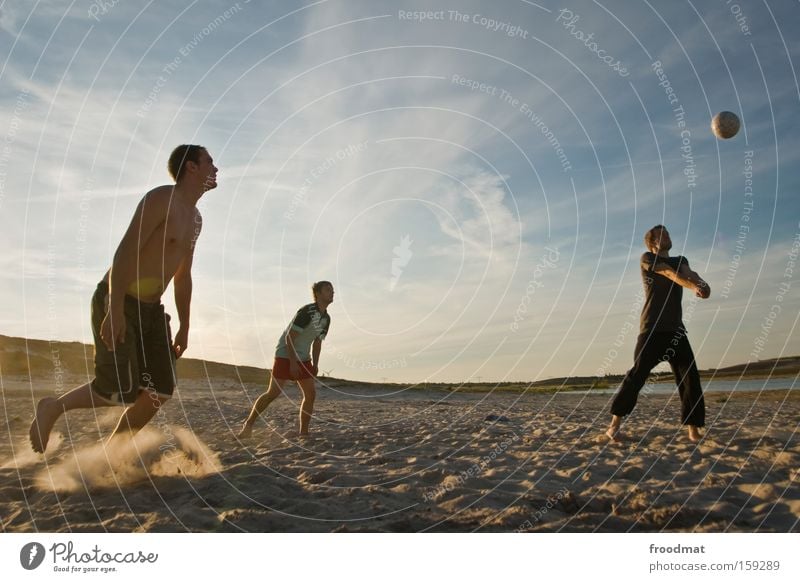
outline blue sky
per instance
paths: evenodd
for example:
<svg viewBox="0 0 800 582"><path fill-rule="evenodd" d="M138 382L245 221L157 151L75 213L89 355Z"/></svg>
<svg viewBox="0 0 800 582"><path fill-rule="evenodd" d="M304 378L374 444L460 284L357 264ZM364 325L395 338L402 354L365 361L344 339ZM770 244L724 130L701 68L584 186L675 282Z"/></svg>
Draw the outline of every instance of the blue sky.
<svg viewBox="0 0 800 582"><path fill-rule="evenodd" d="M278 336L297 308L308 301L313 280L332 279L338 291L320 368L338 377L382 381L540 380L551 376L623 372L631 365L641 288L638 265L644 231L659 222L669 226L675 247L713 287L709 301L684 300L685 319L701 369L799 353L800 265L791 263L800 231L800 145L798 135L800 41L797 2L461 2L457 3L348 1L143 3L6 1L0 4L0 243L5 250L0 271L0 334L90 342L89 301L142 194L168 180L165 161L175 144L205 144L220 168L219 187L200 200L205 221L195 265L190 357L269 367ZM736 111L743 123L738 136L720 142L708 130L712 115L721 110Z"/></svg>

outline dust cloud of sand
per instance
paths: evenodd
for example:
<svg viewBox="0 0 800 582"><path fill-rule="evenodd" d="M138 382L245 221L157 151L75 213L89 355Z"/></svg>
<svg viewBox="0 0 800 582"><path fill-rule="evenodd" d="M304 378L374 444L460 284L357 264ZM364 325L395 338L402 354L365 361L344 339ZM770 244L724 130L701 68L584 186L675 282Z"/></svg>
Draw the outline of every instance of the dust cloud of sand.
<svg viewBox="0 0 800 582"><path fill-rule="evenodd" d="M183 428L171 427L165 432L147 427L132 437L120 436L110 441L77 448L68 458L48 463L47 467L37 473L37 484L42 491L73 492L85 489L119 488L134 484L152 477L200 477L219 472L222 468L217 456L191 432Z"/></svg>
<svg viewBox="0 0 800 582"><path fill-rule="evenodd" d="M21 469L40 463L42 458L41 453L37 453L32 450L30 441L26 438L20 440L14 446L14 456L6 460L0 460L0 469ZM48 445L48 450L56 450L63 443L64 439L63 435L58 432L51 433Z"/></svg>

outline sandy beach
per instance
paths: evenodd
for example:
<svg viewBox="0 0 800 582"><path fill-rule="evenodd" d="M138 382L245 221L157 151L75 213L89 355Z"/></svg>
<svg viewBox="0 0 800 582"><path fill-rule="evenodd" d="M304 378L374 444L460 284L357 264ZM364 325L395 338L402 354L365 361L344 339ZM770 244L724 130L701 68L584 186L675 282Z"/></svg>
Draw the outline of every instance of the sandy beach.
<svg viewBox="0 0 800 582"><path fill-rule="evenodd" d="M73 411L56 424L46 456L33 454L26 440L35 398L53 393L52 387L4 378L2 408L3 438L0 442L0 511L3 532L157 531L250 532L419 531L558 532L694 531L800 532L800 440L798 433L800 394L796 391L707 395L707 435L699 445L690 444L678 422L678 395L643 394L625 429L630 438L622 444L609 444L604 436L611 396L562 393L488 394L353 388L341 383L319 389L312 438L302 441L286 435L295 429L298 391L294 389L270 408L246 442L234 438L251 403L264 386L220 380L182 382L177 395L145 430L132 439L103 446L121 410Z"/></svg>

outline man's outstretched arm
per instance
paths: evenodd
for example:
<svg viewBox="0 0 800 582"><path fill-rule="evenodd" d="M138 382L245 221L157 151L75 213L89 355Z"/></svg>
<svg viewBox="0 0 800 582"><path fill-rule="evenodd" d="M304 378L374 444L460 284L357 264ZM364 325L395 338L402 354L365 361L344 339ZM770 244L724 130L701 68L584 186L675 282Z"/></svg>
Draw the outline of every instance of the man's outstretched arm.
<svg viewBox="0 0 800 582"><path fill-rule="evenodd" d="M699 274L689 268L685 263L680 266L679 272L683 277L692 282L697 286L696 295L704 299L710 297L710 287L707 282L700 277Z"/></svg>
<svg viewBox="0 0 800 582"><path fill-rule="evenodd" d="M666 263L657 262L653 270L657 273L686 288L694 292L698 297L707 298L710 296L710 288L706 282L686 265L682 264L678 272Z"/></svg>

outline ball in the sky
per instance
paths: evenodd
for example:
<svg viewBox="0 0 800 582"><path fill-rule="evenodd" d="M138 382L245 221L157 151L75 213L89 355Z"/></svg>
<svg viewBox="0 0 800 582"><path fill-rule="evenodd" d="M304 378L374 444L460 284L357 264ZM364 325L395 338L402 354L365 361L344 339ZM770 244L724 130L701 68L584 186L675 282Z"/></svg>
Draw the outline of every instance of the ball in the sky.
<svg viewBox="0 0 800 582"><path fill-rule="evenodd" d="M722 111L713 117L711 124L712 131L717 138L722 139L729 139L733 137L737 134L740 127L740 122L738 117L735 113L728 111Z"/></svg>

